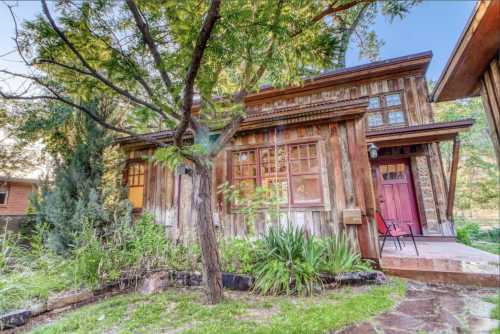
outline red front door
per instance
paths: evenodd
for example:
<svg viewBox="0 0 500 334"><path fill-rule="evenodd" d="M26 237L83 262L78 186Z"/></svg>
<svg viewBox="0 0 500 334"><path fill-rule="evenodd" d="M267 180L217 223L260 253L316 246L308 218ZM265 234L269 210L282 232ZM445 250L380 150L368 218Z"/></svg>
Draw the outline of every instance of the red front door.
<svg viewBox="0 0 500 334"><path fill-rule="evenodd" d="M378 200L379 207L382 214L387 223L411 224L414 235L421 235L421 229L418 218L416 202L408 160L394 160L392 161L384 161L375 163L374 168L374 176L377 184Z"/></svg>

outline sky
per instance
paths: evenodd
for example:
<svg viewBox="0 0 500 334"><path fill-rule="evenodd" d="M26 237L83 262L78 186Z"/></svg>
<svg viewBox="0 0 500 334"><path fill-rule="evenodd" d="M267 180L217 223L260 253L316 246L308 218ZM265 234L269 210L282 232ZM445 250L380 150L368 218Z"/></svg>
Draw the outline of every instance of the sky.
<svg viewBox="0 0 500 334"><path fill-rule="evenodd" d="M475 4L473 0L425 0L417 6L403 19L396 18L392 23L380 14L376 20L374 29L380 38L384 40L385 44L380 51L381 59L393 58L429 50L433 52L434 56L427 74L428 80L437 80L471 13ZM12 40L14 33L11 16L5 4L0 3L0 12L0 55L13 51L15 46ZM14 10L18 20L31 19L41 12L41 7L39 1L8 1L16 6ZM0 58L0 68L8 68L14 71L23 68L17 56L14 54ZM369 62L364 59L359 59L357 49L351 45L347 57L347 66L354 66Z"/></svg>

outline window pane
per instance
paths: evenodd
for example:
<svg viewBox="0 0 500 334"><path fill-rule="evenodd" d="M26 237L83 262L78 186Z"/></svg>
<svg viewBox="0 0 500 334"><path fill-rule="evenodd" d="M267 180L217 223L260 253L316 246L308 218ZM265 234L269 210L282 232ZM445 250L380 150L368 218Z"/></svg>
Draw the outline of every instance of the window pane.
<svg viewBox="0 0 500 334"><path fill-rule="evenodd" d="M401 163L397 164L383 165L380 166L380 171L384 180L390 181L391 180L402 180L406 179L406 174L405 172L406 168L405 164Z"/></svg>
<svg viewBox="0 0 500 334"><path fill-rule="evenodd" d="M398 93L394 94L387 95L385 96L386 102L386 106L390 107L391 106L397 106L401 105L401 103L400 94Z"/></svg>
<svg viewBox="0 0 500 334"><path fill-rule="evenodd" d="M5 192L0 192L0 204L6 204L7 197L7 193Z"/></svg>
<svg viewBox="0 0 500 334"><path fill-rule="evenodd" d="M318 159L311 159L309 162L310 166L309 168L309 172L312 172L317 173L319 170L319 163Z"/></svg>
<svg viewBox="0 0 500 334"><path fill-rule="evenodd" d="M380 98L377 96L373 97L371 97L369 98L368 109L373 109L380 108Z"/></svg>
<svg viewBox="0 0 500 334"><path fill-rule="evenodd" d="M130 187L128 191L128 198L132 205L134 209L138 209L143 207L143 203L144 189L143 187Z"/></svg>
<svg viewBox="0 0 500 334"><path fill-rule="evenodd" d="M298 150L298 146L292 146L290 152L290 158L294 160L299 158Z"/></svg>
<svg viewBox="0 0 500 334"><path fill-rule="evenodd" d="M301 145L300 148L300 158L307 158L308 156L307 150L307 146L305 145Z"/></svg>
<svg viewBox="0 0 500 334"><path fill-rule="evenodd" d="M237 186L240 192L241 197L243 198L247 198L251 196L254 193L256 185L256 180L254 179L244 179L246 180L242 180L238 181Z"/></svg>
<svg viewBox="0 0 500 334"><path fill-rule="evenodd" d="M291 172L292 174L299 173L300 173L300 160L296 160L298 161L291 161L290 164Z"/></svg>
<svg viewBox="0 0 500 334"><path fill-rule="evenodd" d="M395 112L389 112L388 114L389 124L400 124L405 123L405 120L404 115L402 111L397 111Z"/></svg>
<svg viewBox="0 0 500 334"><path fill-rule="evenodd" d="M269 190L269 194L268 199L269 199L271 195L277 196L279 199L281 203L287 203L288 201L288 183L286 178L266 178L262 180L262 186L267 189Z"/></svg>
<svg viewBox="0 0 500 334"><path fill-rule="evenodd" d="M368 126L371 127L375 127L383 125L383 121L382 114L380 113L372 113L368 115Z"/></svg>
<svg viewBox="0 0 500 334"><path fill-rule="evenodd" d="M248 176L252 177L256 176L256 166L254 165L245 165L243 166L242 167L243 172L242 175L244 177L248 177Z"/></svg>
<svg viewBox="0 0 500 334"><path fill-rule="evenodd" d="M321 203L321 198L319 176L317 175L304 175L302 176L294 176L292 179L292 192L295 205L296 204L300 204Z"/></svg>
<svg viewBox="0 0 500 334"><path fill-rule="evenodd" d="M306 173L309 172L309 167L308 160L300 160L300 170L302 173Z"/></svg>
<svg viewBox="0 0 500 334"><path fill-rule="evenodd" d="M310 144L309 147L309 153L311 158L313 158L317 157L317 155L316 144Z"/></svg>

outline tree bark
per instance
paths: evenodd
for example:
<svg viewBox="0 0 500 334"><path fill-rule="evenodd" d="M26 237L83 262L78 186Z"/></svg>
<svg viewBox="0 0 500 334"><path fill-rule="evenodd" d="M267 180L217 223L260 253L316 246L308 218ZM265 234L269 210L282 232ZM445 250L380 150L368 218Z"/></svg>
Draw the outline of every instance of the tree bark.
<svg viewBox="0 0 500 334"><path fill-rule="evenodd" d="M212 186L212 177L211 168L205 164L196 161L193 172L193 184L194 208L196 215L197 234L199 241L202 259L203 269L203 278L205 282L207 298L210 304L217 304L223 299L223 288L217 241L216 237L211 204Z"/></svg>

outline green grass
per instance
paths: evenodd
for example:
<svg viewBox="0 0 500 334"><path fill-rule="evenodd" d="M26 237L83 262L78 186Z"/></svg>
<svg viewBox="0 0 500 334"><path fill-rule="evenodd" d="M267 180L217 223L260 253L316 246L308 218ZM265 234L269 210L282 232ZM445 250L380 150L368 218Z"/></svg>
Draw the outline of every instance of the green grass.
<svg viewBox="0 0 500 334"><path fill-rule="evenodd" d="M485 301L495 304L495 306L491 311L490 317L493 319L500 320L500 296L498 293L497 295L485 298ZM490 333L494 334L500 334L500 327L497 328Z"/></svg>
<svg viewBox="0 0 500 334"><path fill-rule="evenodd" d="M16 309L24 308L34 303L46 301L49 295L71 288L71 280L64 273L57 270L48 271L46 270L24 270L26 271L0 274L0 314Z"/></svg>
<svg viewBox="0 0 500 334"><path fill-rule="evenodd" d="M472 240L472 247L476 248L498 255L500 255L500 243L493 242L483 241Z"/></svg>
<svg viewBox="0 0 500 334"><path fill-rule="evenodd" d="M172 331L176 333L229 333L239 334L260 333L325 333L385 312L394 306L396 302L405 295L405 283L400 280L395 280L388 285L357 289L346 288L335 290L328 290L319 295L308 297L284 297L258 296L246 293L225 292L227 297L223 303L214 306L203 304L203 294L199 291L173 289L164 293L146 296L135 293L114 297L96 304L87 306L67 314L54 322L33 329L31 333L44 334L71 333L154 333Z"/></svg>

